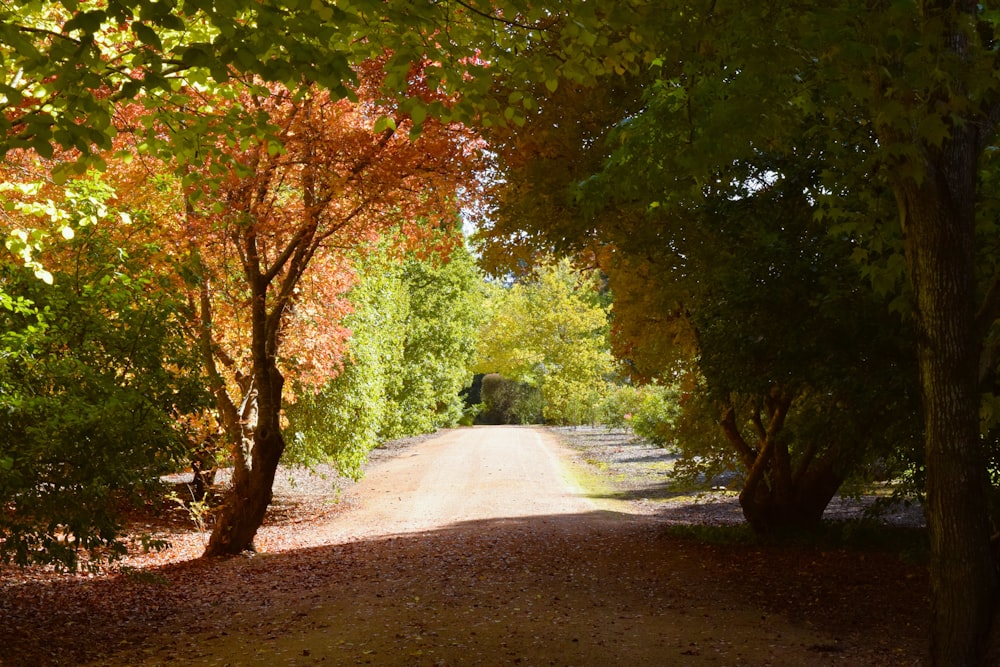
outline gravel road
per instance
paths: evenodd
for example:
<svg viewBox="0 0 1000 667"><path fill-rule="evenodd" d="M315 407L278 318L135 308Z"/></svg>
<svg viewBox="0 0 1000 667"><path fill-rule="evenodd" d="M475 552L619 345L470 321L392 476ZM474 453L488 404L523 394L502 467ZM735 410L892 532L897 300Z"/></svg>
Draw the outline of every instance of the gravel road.
<svg viewBox="0 0 1000 667"><path fill-rule="evenodd" d="M623 465L666 455L629 439L619 442L605 434L583 447L579 435L529 427L479 427L444 432L436 437L392 444L375 454L363 480L345 489L343 508L327 520L305 526L311 547L269 552L267 530L263 531L264 559L226 565L235 578L258 582L234 600L218 602L210 620L185 620L182 642L171 628L144 648L140 664L257 665L373 664L378 665L559 665L585 667L660 665L912 665L921 640L919 625L897 618L881 599L886 571L897 572L892 557L862 556L870 577L858 579L849 560L816 567L814 554L698 545L675 540L662 532L663 517L649 508L657 481L630 476L625 487L608 484L584 470L596 461ZM850 599L839 594L845 566L853 575ZM883 615L877 623L866 617L869 603ZM901 609L912 611L914 603L900 600ZM100 664L123 665L120 657Z"/></svg>
<svg viewBox="0 0 1000 667"><path fill-rule="evenodd" d="M375 451L362 481L342 484L338 503L329 478L285 471L279 476L274 505L258 538L259 555L218 560L197 559L204 535L174 527L168 551L131 558L120 573L66 578L14 576L0 584L0 666L57 665L367 665L438 667L521 665L583 667L687 665L844 665L919 665L926 641L925 569L900 562L896 554L745 544L707 544L665 532L664 507L688 500L666 497L658 457L669 456L621 434L573 432L527 427L477 427L394 443ZM620 472L646 462L650 478Z"/></svg>
<svg viewBox="0 0 1000 667"><path fill-rule="evenodd" d="M333 540L351 539L361 536L402 534L443 528L465 522L536 516L579 515L596 509L566 473L563 460L571 454L558 438L545 430L510 426L497 427L453 430L375 462L350 495L352 508L329 526Z"/></svg>

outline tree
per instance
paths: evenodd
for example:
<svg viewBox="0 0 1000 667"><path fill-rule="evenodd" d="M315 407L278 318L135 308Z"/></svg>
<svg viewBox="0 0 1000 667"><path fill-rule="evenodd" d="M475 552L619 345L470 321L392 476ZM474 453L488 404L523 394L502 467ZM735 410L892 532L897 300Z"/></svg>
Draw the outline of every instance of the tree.
<svg viewBox="0 0 1000 667"><path fill-rule="evenodd" d="M829 501L848 477L864 472L864 462L883 462L895 449L918 437L918 394L911 339L899 319L887 312L882 301L859 281L849 245L830 235L807 201L809 189L793 174L773 164L766 187L718 193L687 221L661 221L662 242L645 256L644 271L633 271L637 259L609 270L616 294L646 294L638 313L630 302L616 312L626 328L617 332L633 350L662 335L661 329L688 330L673 342L680 350L651 366L648 358L639 358L639 370L658 375L688 374L683 384L689 395L685 412L720 425L722 439L710 438L708 449L689 433L676 439L693 459L725 447L721 457L736 461L742 471L741 506L750 525L759 532L816 527ZM652 271L655 278L637 281L635 276ZM662 303L651 303L647 295L656 294Z"/></svg>
<svg viewBox="0 0 1000 667"><path fill-rule="evenodd" d="M542 395L540 389L534 385L505 378L497 373L481 374L480 387L481 411L477 416L479 423L492 424L530 424L544 422Z"/></svg>
<svg viewBox="0 0 1000 667"><path fill-rule="evenodd" d="M188 443L177 419L208 404L198 361L190 352L184 336L185 306L168 274L155 272L164 251L143 237L153 221L129 214L129 207L98 179L90 177L46 193L62 199L58 208L26 182L18 191L19 203L10 202L7 224L48 226L49 218L73 238L48 243L44 256L49 285L7 256L0 265L0 320L4 334L0 339L0 488L0 561L25 565L33 562L75 568L86 551L91 564L123 553L121 507L124 502L137 503L157 489L159 477L185 458Z"/></svg>
<svg viewBox="0 0 1000 667"><path fill-rule="evenodd" d="M403 223L404 237L414 244L455 215L455 193L475 152L461 145L469 137L460 127L428 123L417 141L404 134L408 119L397 110L368 101L363 104L336 102L319 90L299 95L273 88L267 98L259 97L257 87L249 87L240 104L265 115L280 129L276 137L245 141L233 150L216 191L206 190L196 199L188 198L186 234L200 242L190 248L193 275L199 286L202 355L234 459L235 473L206 552L210 556L248 549L269 505L274 473L285 447L281 418L285 375L295 373L300 381L316 385L335 374L347 335L334 308L348 285L338 247L357 248L375 241L381 230ZM391 125L380 131L372 129L381 117L395 117Z"/></svg>
<svg viewBox="0 0 1000 667"><path fill-rule="evenodd" d="M802 142L821 151L828 220L836 220L841 211L837 199L846 192L858 193L883 183L892 194L903 240L923 401L933 609L932 654L934 664L973 664L998 655L998 585L996 560L990 546L987 464L979 428L980 370L994 367L993 335L999 301L993 276L979 276L978 248L990 248L994 225L980 214L990 208L991 195L981 187L981 168L995 141L999 99L996 82L995 9L990 3L936 1L864 4L848 1L802 6L709 3L700 9L687 6L636 27L657 53L643 111L624 120L610 162L617 170L616 193L641 207L676 206L726 175L733 162L754 160L773 150L793 151ZM886 218L883 210L871 208L852 217L853 233L858 240L876 238Z"/></svg>
<svg viewBox="0 0 1000 667"><path fill-rule="evenodd" d="M341 474L358 476L368 451L388 439L455 425L463 412L460 390L468 382L481 310L481 278L470 253L460 244L440 258L436 253L422 260L415 251L398 258L387 241L385 250L372 254L359 253L356 263L359 279L348 295L353 309L343 322L351 331L343 370L316 392L297 387L295 402L287 407L288 431L294 434L286 459L307 464L332 460Z"/></svg>
<svg viewBox="0 0 1000 667"><path fill-rule="evenodd" d="M593 420L595 407L612 370L611 356L607 343L607 308L599 303L596 292L598 275L576 272L566 260L537 268L531 279L513 284L510 288L494 290L490 308L492 315L481 331L478 367L481 372L497 372L508 379L537 387L542 394L543 416L547 421L578 424Z"/></svg>
<svg viewBox="0 0 1000 667"><path fill-rule="evenodd" d="M351 310L341 321L350 333L342 369L316 389L298 382L293 385L295 397L286 408L290 436L285 461L310 465L323 462L334 464L339 474L355 478L360 476L369 451L381 443L389 409L388 398L403 360L404 332L409 308L406 287L400 279L397 263L388 250L374 253L357 252L353 261L356 281L347 294Z"/></svg>
<svg viewBox="0 0 1000 667"><path fill-rule="evenodd" d="M399 268L399 275L407 293L408 313L401 329L403 355L395 372L394 382L388 395L387 416L381 432L383 439L429 432L457 424L463 413L464 403L459 393L470 381L476 353L477 336L483 317L483 281L472 254L461 244L443 256L409 257Z"/></svg>

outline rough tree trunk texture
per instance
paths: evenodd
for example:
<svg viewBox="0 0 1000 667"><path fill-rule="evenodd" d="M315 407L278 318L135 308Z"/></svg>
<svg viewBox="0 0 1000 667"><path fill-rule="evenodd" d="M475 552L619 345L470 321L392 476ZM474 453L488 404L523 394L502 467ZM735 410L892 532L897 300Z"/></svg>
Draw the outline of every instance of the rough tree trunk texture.
<svg viewBox="0 0 1000 667"><path fill-rule="evenodd" d="M284 379L271 359L264 362L255 376L257 380L257 417L253 432L253 442L248 466L235 468L232 483L218 512L214 529L204 555L209 556L233 555L253 549L253 540L264 519L268 507L272 499L272 487L278 465L286 444L280 429L280 416L281 396Z"/></svg>
<svg viewBox="0 0 1000 667"><path fill-rule="evenodd" d="M272 432L267 438L255 438L253 463L248 474L235 476L216 518L216 524L204 554L207 557L233 555L253 549L253 540L264 519L272 498L272 487L280 454L284 447L284 442L280 432Z"/></svg>
<svg viewBox="0 0 1000 667"><path fill-rule="evenodd" d="M883 147L907 146L913 153L897 159L890 172L900 218L915 307L918 364L924 416L926 471L926 510L931 552L930 574L931 598L930 660L934 666L997 664L994 652L1000 638L997 620L1000 591L996 557L991 548L988 500L990 482L979 427L979 362L986 328L976 315L976 203L979 156L994 139L999 108L984 95L971 100L961 79L943 85L927 77L911 91L906 84L896 88L880 71L872 70L873 98L876 111L902 104L914 116L876 115L876 132ZM993 50L992 44L977 52L975 41L984 38L971 30L983 6L974 0L925 0L914 15L926 41L950 52L956 63L974 64L974 59ZM914 121L936 113L947 126L948 135L937 141L921 136ZM899 71L908 71L907 62L894 63ZM961 110L946 114L939 110L950 106ZM986 311L990 325L997 315Z"/></svg>
<svg viewBox="0 0 1000 667"><path fill-rule="evenodd" d="M940 150L928 150L925 179L919 184L908 179L895 187L904 224L908 265L915 296L918 333L918 357L924 412L927 483L927 516L931 547L930 577L932 598L931 657L933 665L981 665L988 647L998 596L997 562L991 549L987 502L989 482L979 430L978 362L981 345L975 334L975 222L976 138L974 129L953 128L954 135Z"/></svg>
<svg viewBox="0 0 1000 667"><path fill-rule="evenodd" d="M736 421L735 409L730 405L725 410L720 424L727 439L737 452L747 469L747 477L739 497L744 516L751 527L758 534L792 532L814 529L821 521L824 511L843 481L844 475L835 473L836 455L817 459L811 455L793 470L791 456L786 443L781 440L781 432L793 399L778 392L763 402L767 424L758 413L752 421L757 438L756 447L752 447L741 433Z"/></svg>
<svg viewBox="0 0 1000 667"><path fill-rule="evenodd" d="M252 427L252 445L248 465L235 467L232 483L216 516L216 523L204 554L207 557L233 555L253 549L253 540L264 519L272 498L272 488L277 468L286 445L281 431L280 420L284 379L276 364L282 308L279 304L269 313L266 298L271 279L258 271L248 271L253 296L251 304L251 354L253 362L253 382L256 406L254 423ZM252 244L247 244L251 250L256 250Z"/></svg>

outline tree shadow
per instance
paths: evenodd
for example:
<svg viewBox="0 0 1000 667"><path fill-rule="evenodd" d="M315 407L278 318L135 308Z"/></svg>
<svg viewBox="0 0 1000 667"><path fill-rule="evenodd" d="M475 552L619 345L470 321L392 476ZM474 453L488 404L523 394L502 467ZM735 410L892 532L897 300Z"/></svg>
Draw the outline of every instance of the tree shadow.
<svg viewBox="0 0 1000 667"><path fill-rule="evenodd" d="M255 556L181 562L145 570L86 578L4 580L0 588L0 642L3 665L128 664L204 664L227 649L238 652L229 664L260 664L297 654L288 664L312 664L321 650L300 642L319 642L332 664L515 664L526 656L532 664L608 665L632 657L639 664L698 664L683 633L704 634L709 627L720 647L755 636L773 643L803 623L851 639L836 651L857 649L862 657L922 657L925 622L922 569L901 564L893 553L837 553L835 559L818 552L750 545L708 544L667 533L662 522L605 511L579 514L517 517L458 523L430 531L363 538ZM262 645L247 647L250 638Z"/></svg>

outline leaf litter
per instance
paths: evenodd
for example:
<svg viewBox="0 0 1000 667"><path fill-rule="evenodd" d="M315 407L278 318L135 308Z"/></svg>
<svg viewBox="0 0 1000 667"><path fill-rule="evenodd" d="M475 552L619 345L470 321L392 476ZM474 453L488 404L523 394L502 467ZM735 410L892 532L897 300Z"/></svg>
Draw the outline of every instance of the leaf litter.
<svg viewBox="0 0 1000 667"><path fill-rule="evenodd" d="M259 534L257 555L220 560L199 559L205 540L178 516L136 517L137 530L145 523L171 542L169 550L132 554L123 562L100 573L68 575L39 570L0 569L0 665L322 664L429 665L916 665L924 659L928 623L925 566L903 562L893 551L755 544L712 544L677 535L638 498L634 515L602 511L585 514L468 521L432 530L390 536L373 531L331 540L331 527L351 514L360 488L343 480L335 491L330 479L308 474L276 490L276 508ZM394 443L375 453L371 467L420 448L425 438ZM578 454L581 461L617 443L611 438Z"/></svg>

